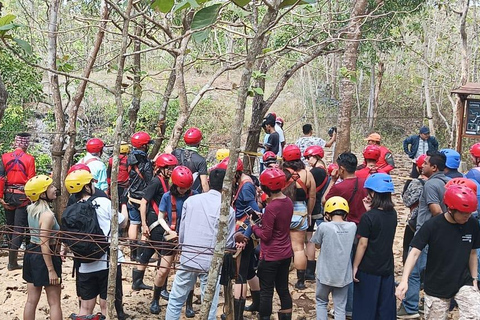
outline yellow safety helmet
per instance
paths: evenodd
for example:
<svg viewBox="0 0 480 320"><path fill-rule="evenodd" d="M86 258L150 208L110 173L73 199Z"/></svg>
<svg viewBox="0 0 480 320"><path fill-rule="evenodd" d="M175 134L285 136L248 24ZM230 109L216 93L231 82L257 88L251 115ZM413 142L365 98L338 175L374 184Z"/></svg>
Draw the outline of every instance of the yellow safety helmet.
<svg viewBox="0 0 480 320"><path fill-rule="evenodd" d="M326 202L324 206L324 212L328 214L333 212L337 210L341 210L346 212L348 215L349 211L349 206L347 200L342 197L338 196L334 196L334 197L329 198Z"/></svg>
<svg viewBox="0 0 480 320"><path fill-rule="evenodd" d="M216 157L217 161L221 162L223 160L227 157L229 156L229 149L218 149L216 152Z"/></svg>
<svg viewBox="0 0 480 320"><path fill-rule="evenodd" d="M65 180L65 186L67 190L70 194L74 194L80 192L83 188L84 186L89 184L93 179L93 177L91 173L85 170L76 170L68 174Z"/></svg>
<svg viewBox="0 0 480 320"><path fill-rule="evenodd" d="M32 202L37 201L42 193L44 193L53 182L52 178L46 175L38 175L28 180L24 187L25 194Z"/></svg>
<svg viewBox="0 0 480 320"><path fill-rule="evenodd" d="M130 152L130 147L128 143L124 141L121 142L120 150L120 154L126 154Z"/></svg>

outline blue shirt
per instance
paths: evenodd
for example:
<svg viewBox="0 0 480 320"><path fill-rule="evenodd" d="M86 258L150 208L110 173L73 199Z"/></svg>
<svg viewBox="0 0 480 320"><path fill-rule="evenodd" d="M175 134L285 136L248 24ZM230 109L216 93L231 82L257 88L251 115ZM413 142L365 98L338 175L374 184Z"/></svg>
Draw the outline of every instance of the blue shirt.
<svg viewBox="0 0 480 320"><path fill-rule="evenodd" d="M87 152L86 156L79 161L78 163L86 164L89 168L93 177L93 178L98 181L94 184L96 188L101 189L99 190L105 191L108 189L107 176L107 169L105 164L101 161L99 157L93 155Z"/></svg>
<svg viewBox="0 0 480 320"><path fill-rule="evenodd" d="M168 190L162 197L159 206L159 211L166 214L165 220L170 227L172 223L172 209L171 194ZM192 189L192 194L186 194L181 197L176 197L176 221L175 223L177 231L178 229L182 214L183 203L189 196L198 194L198 192Z"/></svg>

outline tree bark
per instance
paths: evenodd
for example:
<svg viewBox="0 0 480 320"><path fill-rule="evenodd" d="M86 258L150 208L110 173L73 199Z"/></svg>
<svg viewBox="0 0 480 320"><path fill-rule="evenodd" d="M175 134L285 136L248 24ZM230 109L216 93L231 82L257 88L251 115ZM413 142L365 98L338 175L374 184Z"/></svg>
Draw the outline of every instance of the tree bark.
<svg viewBox="0 0 480 320"><path fill-rule="evenodd" d="M7 107L8 93L6 89L3 81L1 75L0 76L0 123L4 115L4 113Z"/></svg>
<svg viewBox="0 0 480 320"><path fill-rule="evenodd" d="M462 45L461 48L461 84L464 85L468 82L469 73L468 52L468 45L466 29L466 21L468 13L469 5L470 0L465 0L460 19L460 33ZM457 94L456 109L455 111L457 123L455 125L457 134L456 145L457 149L461 142L462 128L460 128L460 121L458 121L463 115L463 106L459 96ZM459 150L460 154L463 151Z"/></svg>
<svg viewBox="0 0 480 320"><path fill-rule="evenodd" d="M376 75L376 80L374 96L374 105L373 114L372 131L375 125L377 116L377 112L379 108L379 96L382 86L383 81L383 77L385 70L385 66L383 62L378 62L378 71Z"/></svg>
<svg viewBox="0 0 480 320"><path fill-rule="evenodd" d="M372 60L371 65L370 85L369 104L367 113L367 117L369 133L373 131L374 123L374 119L375 101L374 103L375 97L375 92L376 88L375 83L375 64Z"/></svg>
<svg viewBox="0 0 480 320"><path fill-rule="evenodd" d="M140 109L141 99L142 94L141 77L141 55L139 51L141 50L141 43L139 39L141 37L143 30L143 19L141 16L141 21L135 26L134 30L134 34L137 38L133 39L134 45L134 51L136 52L133 57L133 92L131 104L128 111L129 121L129 129L126 135L124 135L123 139L129 137L135 132L137 120L137 116Z"/></svg>
<svg viewBox="0 0 480 320"><path fill-rule="evenodd" d="M349 78L355 74L358 56L359 41L361 38L361 26L364 19L363 16L365 14L368 2L367 0L356 0L350 16L350 20L346 37L345 50L342 61L342 66L347 70L348 74L341 79L340 84L340 101L338 122L339 122L337 139L337 143L335 149L334 160L340 153L351 150L350 141L351 117L352 109L355 104L354 93L355 95L355 84Z"/></svg>

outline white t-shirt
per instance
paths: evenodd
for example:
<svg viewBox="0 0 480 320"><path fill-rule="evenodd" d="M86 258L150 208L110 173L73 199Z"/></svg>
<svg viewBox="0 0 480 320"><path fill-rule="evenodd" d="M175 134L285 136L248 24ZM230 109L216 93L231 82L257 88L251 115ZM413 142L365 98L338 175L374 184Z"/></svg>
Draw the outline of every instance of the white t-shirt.
<svg viewBox="0 0 480 320"><path fill-rule="evenodd" d="M278 157L282 157L283 152L282 143L285 142L284 132L280 125L276 123L275 126L275 130L279 135L279 151L277 154Z"/></svg>
<svg viewBox="0 0 480 320"><path fill-rule="evenodd" d="M99 225L105 235L110 235L110 222L112 218L111 200L105 197L96 198L91 202L100 206L96 209ZM108 257L106 253L105 253L100 260L88 263L81 263L79 269L79 273L88 273L95 272L108 269L107 261ZM124 262L124 257L122 251L118 250L118 262ZM126 219L122 214L118 213L118 221L119 225Z"/></svg>

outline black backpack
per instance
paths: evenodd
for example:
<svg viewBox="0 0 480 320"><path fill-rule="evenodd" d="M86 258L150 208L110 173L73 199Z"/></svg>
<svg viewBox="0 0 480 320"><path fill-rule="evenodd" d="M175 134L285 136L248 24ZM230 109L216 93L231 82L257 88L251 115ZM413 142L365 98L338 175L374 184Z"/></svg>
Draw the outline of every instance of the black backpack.
<svg viewBox="0 0 480 320"><path fill-rule="evenodd" d="M99 205L92 203L95 197L91 197L85 201L80 201L69 206L65 210L62 215L61 224L61 230L65 232L63 241L74 254L76 262L81 263L89 263L101 258L104 254L109 252L109 246L108 237L109 233L105 235L99 224L96 211Z"/></svg>

